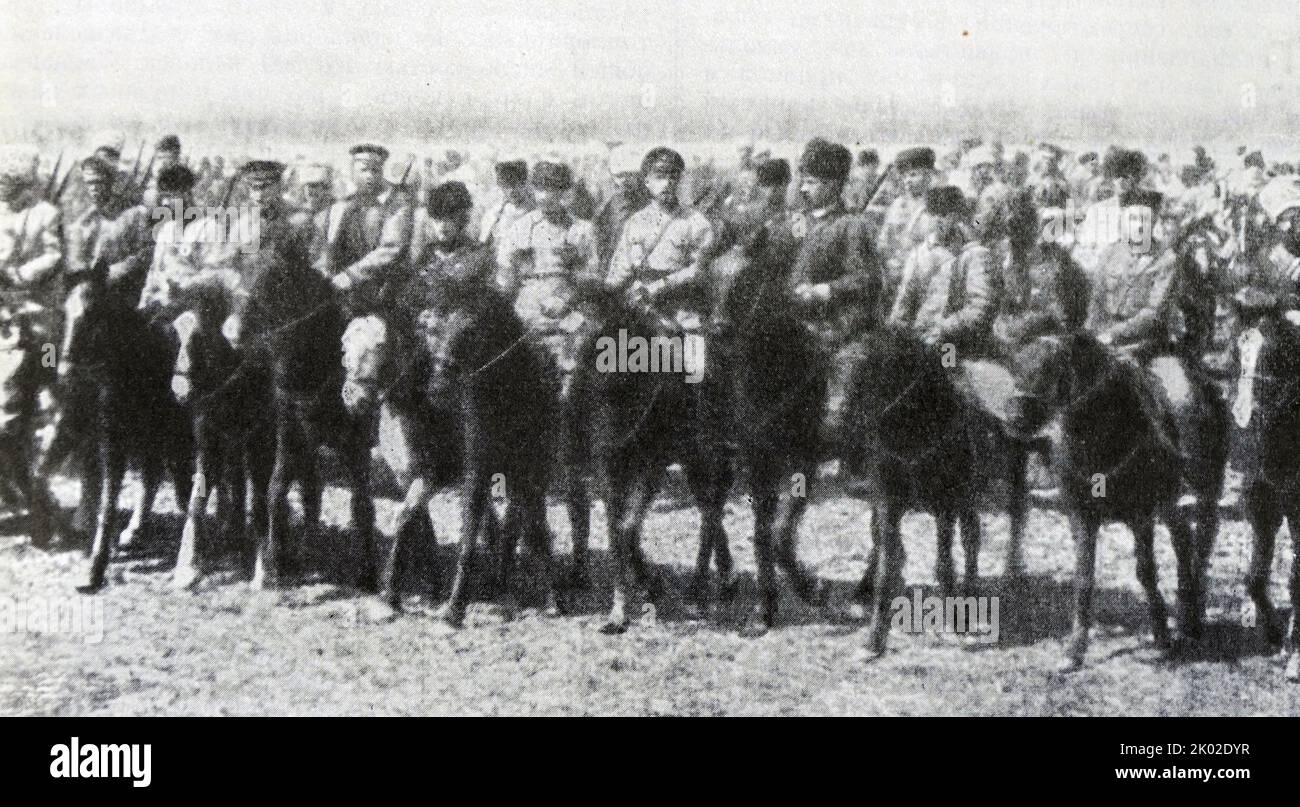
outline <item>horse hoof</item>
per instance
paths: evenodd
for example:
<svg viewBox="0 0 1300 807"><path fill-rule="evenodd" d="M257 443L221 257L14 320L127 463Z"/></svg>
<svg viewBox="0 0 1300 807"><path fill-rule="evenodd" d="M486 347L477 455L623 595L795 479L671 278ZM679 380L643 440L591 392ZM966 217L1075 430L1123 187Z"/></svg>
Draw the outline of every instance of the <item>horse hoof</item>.
<svg viewBox="0 0 1300 807"><path fill-rule="evenodd" d="M102 591L107 584L103 576L89 578L86 583L75 587L79 594L92 595Z"/></svg>
<svg viewBox="0 0 1300 807"><path fill-rule="evenodd" d="M398 609L384 599L364 598L361 605L361 614L366 622L374 624L382 624L394 621L398 615Z"/></svg>
<svg viewBox="0 0 1300 807"><path fill-rule="evenodd" d="M562 615L562 610L560 606L560 599L554 591L547 595L543 611L544 616L548 618L556 618Z"/></svg>
<svg viewBox="0 0 1300 807"><path fill-rule="evenodd" d="M761 614L752 614L740 631L741 638L756 639L765 636L770 630L772 626L769 620Z"/></svg>
<svg viewBox="0 0 1300 807"><path fill-rule="evenodd" d="M1300 682L1300 651L1291 653L1285 670L1284 675L1286 681L1292 683Z"/></svg>
<svg viewBox="0 0 1300 807"><path fill-rule="evenodd" d="M877 648L869 645L858 649L855 654L855 662L864 664L876 661L884 657L886 651L882 648Z"/></svg>
<svg viewBox="0 0 1300 807"><path fill-rule="evenodd" d="M518 602L513 595L507 595L502 597L498 605L498 609L502 622L510 622L514 620L519 610Z"/></svg>
<svg viewBox="0 0 1300 807"><path fill-rule="evenodd" d="M627 632L629 625L628 621L624 615L620 614L611 614L599 628L599 632L604 635L621 635Z"/></svg>
<svg viewBox="0 0 1300 807"><path fill-rule="evenodd" d="M448 627L458 630L462 628L464 624L465 612L464 608L453 606L450 603L442 608L438 618Z"/></svg>
<svg viewBox="0 0 1300 807"><path fill-rule="evenodd" d="M191 590L200 578L199 572L195 569L191 567L178 567L174 572L172 577L171 586L174 590Z"/></svg>
<svg viewBox="0 0 1300 807"><path fill-rule="evenodd" d="M1084 665L1084 661L1082 656L1074 656L1072 655L1060 661L1057 666L1056 670L1058 673L1067 674L1076 672L1082 669Z"/></svg>

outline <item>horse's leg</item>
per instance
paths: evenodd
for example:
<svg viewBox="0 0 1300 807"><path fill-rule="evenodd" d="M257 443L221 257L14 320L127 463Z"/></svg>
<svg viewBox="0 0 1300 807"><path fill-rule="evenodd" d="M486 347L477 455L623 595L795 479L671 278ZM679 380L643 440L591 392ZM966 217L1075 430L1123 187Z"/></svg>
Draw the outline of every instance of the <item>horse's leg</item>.
<svg viewBox="0 0 1300 807"><path fill-rule="evenodd" d="M881 542L880 507L871 508L870 515L871 543L868 551L864 573L854 591L854 600L866 605L874 601L875 583L879 560L879 553Z"/></svg>
<svg viewBox="0 0 1300 807"><path fill-rule="evenodd" d="M1009 536L1005 567L1005 574L1013 578L1023 576L1025 572L1022 546L1027 510L1027 468L1029 453L1028 445L1023 439L1009 438L1008 443L1007 469L1008 485L1008 494L1007 509L1009 524ZM965 528L963 528L963 542L965 539Z"/></svg>
<svg viewBox="0 0 1300 807"><path fill-rule="evenodd" d="M1297 607L1300 603L1300 529L1294 526L1300 523L1300 505L1293 500L1289 503L1287 518L1293 544L1293 557L1289 582L1289 594L1291 605L1291 610L1286 631L1283 637L1283 652L1287 658L1284 676L1288 682L1300 682L1300 621L1297 616Z"/></svg>
<svg viewBox="0 0 1300 807"><path fill-rule="evenodd" d="M1139 582L1143 589L1148 602L1149 615L1154 645L1163 653L1170 649L1170 641L1165 603L1158 587L1158 572L1154 556L1154 519L1148 515L1128 523L1134 537L1136 569Z"/></svg>
<svg viewBox="0 0 1300 807"><path fill-rule="evenodd" d="M641 577L636 570L638 560L635 547L641 524L638 514L643 500L654 497L645 490L653 486L648 478L659 473L658 468L645 458L626 458L636 462L638 467L617 463L611 463L607 504L611 548L614 557L615 571L611 609L600 629L602 633L615 634L625 632L629 623L630 602L638 588L638 582Z"/></svg>
<svg viewBox="0 0 1300 807"><path fill-rule="evenodd" d="M546 486L543 480L532 479L527 481L522 491L517 491L522 497L523 521L522 525L533 559L540 564L545 590L544 613L548 616L559 616L559 608L551 548L552 538L546 519Z"/></svg>
<svg viewBox="0 0 1300 807"><path fill-rule="evenodd" d="M901 517L904 510L902 503L885 499L877 509L876 514L880 522L880 535L871 622L866 641L866 651L871 656L876 657L885 653L890 625L889 612L896 583L902 577Z"/></svg>
<svg viewBox="0 0 1300 807"><path fill-rule="evenodd" d="M432 495L424 475L418 475L407 481L407 491L396 515L395 522L396 527L393 541L390 547L381 573L379 599L393 609L398 609L400 605L399 587L401 580L403 554L405 547L405 540L415 519L421 517Z"/></svg>
<svg viewBox="0 0 1300 807"><path fill-rule="evenodd" d="M1074 584L1074 609L1072 633L1067 650L1067 657L1062 665L1062 671L1072 671L1082 668L1089 643L1089 633L1092 621L1092 603L1095 578L1096 544L1099 524L1096 519L1072 512L1069 517L1075 543L1076 565Z"/></svg>
<svg viewBox="0 0 1300 807"><path fill-rule="evenodd" d="M374 498L371 491L370 466L370 454L362 423L353 423L339 458L345 466L351 488L350 507L350 520L352 530L359 534L363 553L362 568L358 577L358 586L362 591L377 592L379 588L378 549Z"/></svg>
<svg viewBox="0 0 1300 807"><path fill-rule="evenodd" d="M761 636L775 625L778 614L778 592L775 567L774 524L777 518L780 501L779 492L780 469L770 462L755 458L751 463L750 479L751 495L753 503L754 529L753 537L758 589L758 599L742 631L742 635L752 637Z"/></svg>
<svg viewBox="0 0 1300 807"><path fill-rule="evenodd" d="M1162 507L1162 519L1168 528L1176 559L1177 583L1177 607L1180 645L1200 640L1203 614L1202 609L1203 602L1201 565L1199 559L1197 536L1187 521L1184 511L1175 506Z"/></svg>
<svg viewBox="0 0 1300 807"><path fill-rule="evenodd" d="M591 514L591 500L586 477L587 466L586 461L587 453L582 427L577 421L576 406L572 398L565 408L565 428L563 452L563 469L565 477L565 502L571 530L571 542L572 570L569 584L575 588L587 588L590 584L588 556Z"/></svg>
<svg viewBox="0 0 1300 807"><path fill-rule="evenodd" d="M628 554L635 584L641 591L657 590L658 584L645 559L642 544L644 522L667 476L667 468L665 463L656 461L641 480L642 484L634 486L632 504L627 512L628 522L632 526L629 538Z"/></svg>
<svg viewBox="0 0 1300 807"><path fill-rule="evenodd" d="M111 436L104 436L98 448L100 473L99 511L91 551L91 560L89 573L86 582L77 589L83 593L93 593L103 588L113 542L116 536L114 529L117 512L117 501L125 468L125 460L122 446Z"/></svg>
<svg viewBox="0 0 1300 807"><path fill-rule="evenodd" d="M959 514L961 539L964 553L964 574L962 584L963 593L973 594L979 587L979 556L981 544L981 525L975 502L971 501L964 504Z"/></svg>
<svg viewBox="0 0 1300 807"><path fill-rule="evenodd" d="M443 612L443 619L447 624L457 628L463 625L469 597L469 577L476 539L484 516L484 511L491 506L489 494L490 488L490 476L477 469L472 469L467 473L462 486L460 538L456 571L450 595ZM475 462L470 451L468 462Z"/></svg>
<svg viewBox="0 0 1300 807"><path fill-rule="evenodd" d="M268 527L257 543L251 587L255 590L279 588L282 569L280 555L284 533L289 527L289 518L287 497L291 481L291 471L295 463L294 453L295 449L294 425L288 412L277 410L275 430L275 459L267 489Z"/></svg>
<svg viewBox="0 0 1300 807"><path fill-rule="evenodd" d="M798 560L797 550L800 525L808 503L807 488L816 477L816 462L801 466L801 474L805 484L804 495L791 495L782 500L789 503L784 507L784 518L778 517L775 523L778 528L775 540L776 560L788 577L795 593L806 605L823 606L829 594L829 583L808 572ZM778 501L778 511L783 508Z"/></svg>
<svg viewBox="0 0 1300 807"><path fill-rule="evenodd" d="M320 521L323 489L319 469L317 442L312 439L308 439L299 458L298 468L296 476L299 483L303 514L302 530L297 539L291 541L285 552L286 567L294 573L306 570L306 559L319 545Z"/></svg>
<svg viewBox="0 0 1300 807"><path fill-rule="evenodd" d="M701 522L699 543L692 581L690 585L690 596L700 608L707 608L709 600L709 574L711 561L718 552L717 544L727 545L727 536L722 522L725 500L718 495L718 475L715 468L710 467L710 460L688 462L686 469L689 484L700 513ZM731 573L729 548L724 551L727 568L718 568L724 585L728 584Z"/></svg>
<svg viewBox="0 0 1300 807"><path fill-rule="evenodd" d="M956 587L954 565L952 550L955 515L951 510L944 509L935 513L937 545L936 550L936 578L942 596L947 597L953 594Z"/></svg>
<svg viewBox="0 0 1300 807"><path fill-rule="evenodd" d="M1254 606L1258 632L1267 644L1274 645L1283 639L1277 629L1275 614L1268 591L1277 534L1282 524L1283 514L1274 489L1263 482L1257 481L1252 483L1246 492L1246 511L1252 528L1253 542L1251 559L1245 582L1245 588Z"/></svg>
<svg viewBox="0 0 1300 807"><path fill-rule="evenodd" d="M162 457L146 456L141 464L139 489L129 522L118 537L118 547L123 550L129 550L139 538L147 541L147 525L162 476Z"/></svg>
<svg viewBox="0 0 1300 807"><path fill-rule="evenodd" d="M193 422L195 451L194 458L194 473L187 504L184 524L172 581L175 588L186 588L194 584L200 578L199 561L200 547L204 545L204 537L209 480L213 484L219 484L220 450L220 410L215 406L205 411L196 412Z"/></svg>

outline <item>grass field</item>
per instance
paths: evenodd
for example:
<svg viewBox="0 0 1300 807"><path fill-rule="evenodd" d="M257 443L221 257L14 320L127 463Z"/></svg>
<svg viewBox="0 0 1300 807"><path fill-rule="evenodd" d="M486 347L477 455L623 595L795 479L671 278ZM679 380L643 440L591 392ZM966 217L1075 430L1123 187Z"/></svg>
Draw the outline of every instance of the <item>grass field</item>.
<svg viewBox="0 0 1300 807"><path fill-rule="evenodd" d="M600 509L593 533L597 572L594 590L575 599L568 615L551 619L528 607L508 622L494 603L475 602L463 629L454 632L433 616L448 578L456 511L454 495L439 496L434 505L441 545L405 598L405 613L391 623L368 620L365 600L347 583L358 554L342 529L348 493L331 487L326 493L326 531L309 552L309 577L285 591L253 594L232 567L218 567L192 592L175 592L167 585L179 520L168 492L159 498L160 538L136 557L113 563L109 587L92 604L72 591L85 562L78 551L40 552L29 547L16 520L0 521L0 594L12 604L55 602L62 597L101 610L102 641L10 620L0 638L0 713L45 715L422 714L1283 715L1300 715L1300 687L1284 683L1279 662L1242 623L1242 582L1249 553L1249 529L1239 521L1224 522L1210 569L1210 621L1205 653L1175 664L1160 662L1149 642L1145 606L1135 576L1131 537L1123 527L1106 527L1100 541L1096 628L1086 670L1066 676L1055 672L1068 630L1073 551L1063 515L1047 508L1032 510L1025 547L1029 577L1014 585L1002 579L1006 518L985 514L980 593L1000 597L1000 640L996 646L976 645L943 635L893 635L887 656L868 663L861 653L865 628L847 612L848 594L866 561L868 514L861 502L835 497L813 502L802 534L801 557L834 585L831 606L815 611L782 594L782 627L759 639L741 639L736 630L753 598L750 515L742 497L728 506L727 529L744 579L732 610L701 617L681 600L696 548L697 516L678 502L662 501L647 523L646 551L666 579L666 596L653 623L636 624L621 638L597 633L609 600L609 571ZM929 516L911 515L904 522L908 584L933 587L934 527ZM1173 602L1173 556L1163 527L1156 538L1162 591ZM1290 542L1282 540L1273 573L1275 603L1285 603ZM558 553L567 553L567 524L559 507L551 511ZM75 502L75 485L57 487L64 504ZM392 503L380 501L380 527L387 527Z"/></svg>

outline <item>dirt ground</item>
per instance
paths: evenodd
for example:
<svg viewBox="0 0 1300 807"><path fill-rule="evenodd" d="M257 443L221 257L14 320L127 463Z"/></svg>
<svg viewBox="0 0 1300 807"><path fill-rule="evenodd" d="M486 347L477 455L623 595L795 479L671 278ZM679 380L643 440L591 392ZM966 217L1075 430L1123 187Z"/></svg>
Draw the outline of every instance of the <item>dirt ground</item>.
<svg viewBox="0 0 1300 807"><path fill-rule="evenodd" d="M435 558L421 564L398 619L376 623L350 581L358 550L343 529L348 493L331 487L326 494L326 531L308 551L308 577L284 591L254 594L231 564L220 565L191 593L168 587L179 521L169 490L157 503L158 537L141 552L112 564L108 589L91 599L73 591L85 562L79 550L44 552L30 548L17 518L0 518L0 600L10 610L0 637L0 714L75 715L195 715L690 714L719 715L1299 715L1300 686L1285 684L1279 661L1243 623L1243 578L1251 546L1248 526L1229 517L1220 530L1210 571L1209 630L1204 652L1177 663L1160 662L1150 644L1145 605L1135 577L1132 537L1121 526L1106 527L1100 540L1095 636L1084 671L1055 673L1069 626L1073 551L1063 514L1041 506L1032 510L1024 549L1029 576L1013 585L1002 578L1008 524L1004 516L985 513L979 594L1000 597L1000 635L996 647L942 634L892 635L888 655L870 662L863 657L864 625L848 612L849 593L865 565L869 517L865 504L837 496L813 502L802 532L800 558L835 585L830 606L814 610L782 594L782 627L759 639L741 638L736 631L753 597L750 515L743 497L729 504L726 524L743 582L732 609L700 617L682 599L696 550L698 518L683 502L661 501L647 523L645 549L666 583L657 617L613 638L597 632L610 596L603 513L597 508L592 540L597 562L594 589L574 599L567 615L552 619L527 606L510 621L492 602L476 601L462 630L451 630L434 616L448 581L456 512L454 495L440 495L434 505L440 543ZM904 520L908 585L933 588L935 543L932 519L913 513ZM1168 534L1160 527L1156 541L1162 591L1172 606L1175 580ZM80 632L61 631L56 619L32 621L31 612L57 604L85 615ZM1272 577L1274 603L1285 606L1291 542L1281 539ZM568 527L561 508L551 508L557 555L567 557ZM75 502L75 485L64 482L56 488L65 506ZM380 526L386 531L393 504L380 501Z"/></svg>

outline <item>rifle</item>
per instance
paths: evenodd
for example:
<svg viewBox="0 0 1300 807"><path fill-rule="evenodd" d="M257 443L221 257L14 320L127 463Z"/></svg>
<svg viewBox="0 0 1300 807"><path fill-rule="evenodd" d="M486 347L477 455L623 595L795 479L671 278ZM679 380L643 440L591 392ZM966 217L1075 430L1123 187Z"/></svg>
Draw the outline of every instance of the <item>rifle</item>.
<svg viewBox="0 0 1300 807"><path fill-rule="evenodd" d="M48 200L55 189L57 182L58 173L65 153L62 150L52 169L51 174L43 193L43 198Z"/></svg>
<svg viewBox="0 0 1300 807"><path fill-rule="evenodd" d="M891 162L881 174L871 191L863 207L864 210L872 205L880 191L882 190L886 181L896 166Z"/></svg>
<svg viewBox="0 0 1300 807"><path fill-rule="evenodd" d="M66 190L73 174L76 170L76 165L67 171L58 186L52 197L47 200L57 206L63 194Z"/></svg>
<svg viewBox="0 0 1300 807"><path fill-rule="evenodd" d="M130 177L127 183L127 187L130 187L134 185L141 163L145 147L145 143L142 139L135 162L132 169Z"/></svg>

